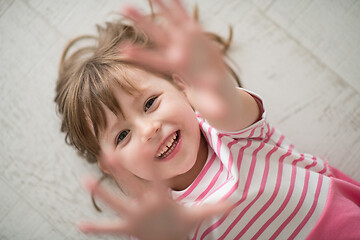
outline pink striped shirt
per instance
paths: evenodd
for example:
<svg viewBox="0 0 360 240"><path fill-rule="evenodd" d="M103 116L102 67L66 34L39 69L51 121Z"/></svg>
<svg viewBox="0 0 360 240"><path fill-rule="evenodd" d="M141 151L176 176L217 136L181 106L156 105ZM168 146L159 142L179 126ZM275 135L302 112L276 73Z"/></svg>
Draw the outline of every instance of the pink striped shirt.
<svg viewBox="0 0 360 240"><path fill-rule="evenodd" d="M189 239L304 239L314 230L326 207L331 185L331 177L330 168L325 160L308 154L298 153L292 144L288 144L285 137L266 121L266 111L262 109L262 116L260 120L247 128L237 132L228 132L220 131L211 127L205 119L198 115L198 120L202 131L208 143L208 156L207 161L199 175L186 190L172 192L174 199L187 206L194 206L209 203L214 203L224 200L229 200L234 204L231 212L227 215L219 216L201 223L192 233ZM263 109L263 102L260 97L252 93L251 94Z"/></svg>

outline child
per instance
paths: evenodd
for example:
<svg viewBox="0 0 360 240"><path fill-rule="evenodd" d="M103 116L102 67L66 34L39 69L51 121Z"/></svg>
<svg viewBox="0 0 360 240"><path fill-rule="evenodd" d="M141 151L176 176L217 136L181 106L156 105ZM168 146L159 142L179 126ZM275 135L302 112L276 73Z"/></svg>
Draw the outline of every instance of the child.
<svg viewBox="0 0 360 240"><path fill-rule="evenodd" d="M232 79L219 51L201 31L199 27L186 13L179 0L174 0L166 4L160 0L155 0L161 15L166 21L166 25L158 25L131 7L126 10L126 16L135 22L136 27L119 23L108 23L105 28L98 28L97 46L82 47L69 56L68 51L79 39L74 40L65 51L61 61L57 90L56 102L62 117L62 129L66 134L68 142L89 160L97 163L103 171L114 178L130 199L118 199L92 180L87 181L88 188L121 215L120 219L108 222L83 223L78 227L85 232L131 235L140 239L306 239L360 239L358 227L360 223L360 184L329 165L324 160L309 154L298 153L291 144L287 144L284 136L268 123L262 99L254 93L234 87Z"/></svg>

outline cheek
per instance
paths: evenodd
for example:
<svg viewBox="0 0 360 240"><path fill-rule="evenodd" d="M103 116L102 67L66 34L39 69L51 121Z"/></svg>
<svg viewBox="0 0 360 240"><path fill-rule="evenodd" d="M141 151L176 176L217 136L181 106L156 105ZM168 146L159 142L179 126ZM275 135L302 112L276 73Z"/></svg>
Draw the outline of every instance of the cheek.
<svg viewBox="0 0 360 240"><path fill-rule="evenodd" d="M120 153L118 155L119 164L120 164L127 170L133 174L142 178L146 177L147 173L147 169L149 169L149 166L147 166L147 163L150 163L148 157L151 153L146 152L144 148L139 149L141 148L135 144L131 146L129 146Z"/></svg>

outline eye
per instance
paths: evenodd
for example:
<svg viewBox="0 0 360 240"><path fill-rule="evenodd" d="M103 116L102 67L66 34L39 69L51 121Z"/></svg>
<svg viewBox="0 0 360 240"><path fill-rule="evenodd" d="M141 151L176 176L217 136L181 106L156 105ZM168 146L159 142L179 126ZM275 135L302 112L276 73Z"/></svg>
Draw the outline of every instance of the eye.
<svg viewBox="0 0 360 240"><path fill-rule="evenodd" d="M147 112L153 104L155 101L157 97L152 97L146 101L144 107L144 111Z"/></svg>
<svg viewBox="0 0 360 240"><path fill-rule="evenodd" d="M117 137L116 140L116 145L117 145L126 138L128 134L130 131L131 130L125 130L121 132L120 133Z"/></svg>

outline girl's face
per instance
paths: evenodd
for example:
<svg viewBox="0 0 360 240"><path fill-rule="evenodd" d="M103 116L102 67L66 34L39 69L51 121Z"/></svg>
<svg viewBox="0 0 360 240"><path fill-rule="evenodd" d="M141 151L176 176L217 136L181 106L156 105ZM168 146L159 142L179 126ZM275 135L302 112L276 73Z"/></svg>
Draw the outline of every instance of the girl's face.
<svg viewBox="0 0 360 240"><path fill-rule="evenodd" d="M204 157L207 150L205 143L200 145L200 141L204 141L200 136L200 128L195 113L184 94L169 82L152 74L139 70L135 70L128 74L136 80L136 85L140 87L141 93L137 95L132 95L120 88L115 89L115 96L123 112L123 116L113 114L109 109L105 108L105 112L108 123L105 131L100 134L99 138L101 150L108 156L113 156L114 161L107 161L107 159L100 159L100 164L105 171L111 168L116 169L114 164L121 164L121 166L135 175L143 179L150 180L154 170L159 179L174 181L180 180L179 178L186 177L187 172L194 172L193 166L197 160L198 155Z"/></svg>

